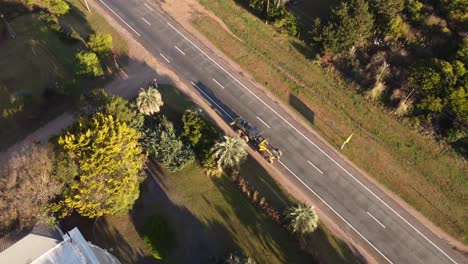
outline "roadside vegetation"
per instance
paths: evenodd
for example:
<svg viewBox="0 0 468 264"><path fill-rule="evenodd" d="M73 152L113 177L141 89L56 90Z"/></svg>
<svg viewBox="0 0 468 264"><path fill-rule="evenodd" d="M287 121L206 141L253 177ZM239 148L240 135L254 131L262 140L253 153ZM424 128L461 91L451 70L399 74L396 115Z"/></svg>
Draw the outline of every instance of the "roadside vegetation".
<svg viewBox="0 0 468 264"><path fill-rule="evenodd" d="M428 94L416 86L407 91L406 84L414 83L409 80L420 80L418 73L434 72L438 85L430 84L431 89L449 80L452 85L443 91L462 89L466 75L459 77L456 72L457 56L441 58L436 63L437 67L430 71L411 66L407 69L396 67L400 64L387 59L388 54L384 53L380 63L370 64L360 56L373 45L366 36L361 36L358 32L373 33L378 28L385 27L382 21L376 21L370 3L377 5L379 1L352 1L347 4L336 1L335 15L329 19L315 20L318 15L314 10L307 10L305 1L297 6L291 5L287 10L301 10L301 15L297 15L301 28L301 38L295 38L279 32L276 27L265 24L265 17L250 5L252 1L235 1L201 0L201 4L218 16L236 37L227 32L215 21L207 16L199 16L193 22L194 26L222 51L251 73L253 77L302 115L327 141L338 148L353 131L354 136L350 144L343 151L353 162L366 171L451 235L466 243L468 228L465 218L466 212L464 197L468 172L463 152L463 136L450 146L444 138L450 132L462 128L466 122L463 115L451 116L451 125L439 130L441 124L430 120L442 121L440 116L434 119L433 112L419 112L418 105ZM410 73L408 82L401 83L399 93L383 86L390 87L389 67L402 73ZM345 58L351 58L355 65L348 68L370 75L367 87L362 81L362 75L342 71L338 66L347 64ZM409 97L414 109L402 115L393 113L399 113L398 107L392 108L387 102L402 102ZM378 33L382 40L380 48L386 47L392 49L391 39L383 40L385 33ZM443 109L452 107L448 98L438 94ZM345 43L333 36L346 36L353 36L352 42ZM463 49L458 44L451 50L458 53ZM390 99L391 94L401 93L399 99ZM455 40L459 31L454 29L451 35ZM463 99L451 101L466 106ZM423 67L431 67L436 64L425 63ZM421 16L431 16L425 10ZM397 12L402 20L406 15ZM399 77L394 79L408 80L403 76ZM380 6L385 11L392 11ZM447 114L444 110L439 115ZM449 38L443 41L453 41Z"/></svg>
<svg viewBox="0 0 468 264"><path fill-rule="evenodd" d="M0 149L4 150L46 122L66 110L70 110L81 94L92 87L98 86L109 80L126 61L127 48L125 43L106 21L96 13L89 14L79 0L63 1L64 0L48 1L39 0L29 1L15 0L0 3L0 10L14 31L16 38L11 37L3 22L0 33L0 64L2 68L0 75L0 135L2 139L0 143Z"/></svg>

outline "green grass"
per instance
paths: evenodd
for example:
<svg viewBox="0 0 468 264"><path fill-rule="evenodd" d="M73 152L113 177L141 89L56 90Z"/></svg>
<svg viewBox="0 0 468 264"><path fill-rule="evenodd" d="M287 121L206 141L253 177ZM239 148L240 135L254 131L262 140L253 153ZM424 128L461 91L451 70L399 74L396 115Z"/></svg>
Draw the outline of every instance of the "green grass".
<svg viewBox="0 0 468 264"><path fill-rule="evenodd" d="M259 263L311 263L312 257L301 250L297 240L290 236L286 229L274 223L267 217L260 213L226 177L214 180L204 174L198 164L193 163L177 173L171 173L150 161L147 172L148 177L143 185L141 195L130 215L115 217L106 217L98 224L96 243L106 248L114 248L113 254L126 263L135 263L152 256L138 234L146 221L154 214L166 220L175 234L175 245L168 250L167 263L183 263L185 253L205 248L211 257L220 257L232 251L242 250ZM241 173L272 205L281 210L296 202L268 174L254 159L249 158L242 168ZM312 236L314 254L320 263L358 263L357 259L348 247L339 240L333 237L327 229L322 226ZM193 103L176 89L167 85L160 85L160 90L165 103L161 111L172 120L179 120L185 110L194 107Z"/></svg>
<svg viewBox="0 0 468 264"><path fill-rule="evenodd" d="M72 99L80 94L83 90L101 86L110 78L92 80L78 79L74 85L70 85L75 78L75 55L80 50L86 49L85 42L89 34L96 32L107 32L113 36L115 52L121 58L120 63L125 63L127 55L127 48L126 43L110 25L97 13L86 14L80 0L70 0L71 11L59 19L59 23L64 27L69 27L78 32L83 40L82 42L73 43L62 41L57 33L51 31L45 23L39 19L38 14L24 14L9 22L17 35L16 39L5 38L0 43L0 105L0 113L5 108L9 108L11 97L24 98L23 107L17 107L18 112L7 116L0 115L0 150L7 148L71 106ZM57 96L46 99L43 94L46 89L55 87L57 81L70 96ZM109 78L112 74L114 62L109 60L103 60Z"/></svg>
<svg viewBox="0 0 468 264"><path fill-rule="evenodd" d="M453 153L448 146L437 143L432 137L423 135L405 121L397 119L380 107L366 101L364 97L358 95L353 84L345 83L334 74L325 72L308 58L304 51L309 50L303 43L280 34L231 0L200 0L202 4L217 15L242 42L233 37L211 18L202 15L193 22L194 26L222 51L254 76L257 81L265 86L300 114L329 142L336 147L340 146L344 139L353 132L355 136L343 152L352 161L409 203L435 223L457 239L468 242L468 223L466 219L466 203L464 199L468 185L468 167L466 161Z"/></svg>

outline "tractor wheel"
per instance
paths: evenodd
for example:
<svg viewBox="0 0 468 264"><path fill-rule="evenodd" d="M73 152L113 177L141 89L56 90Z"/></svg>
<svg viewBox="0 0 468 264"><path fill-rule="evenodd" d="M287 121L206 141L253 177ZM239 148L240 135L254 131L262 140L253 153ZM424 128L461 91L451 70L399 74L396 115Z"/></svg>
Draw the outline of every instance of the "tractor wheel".
<svg viewBox="0 0 468 264"><path fill-rule="evenodd" d="M280 158L283 154L281 150L277 149L277 151Z"/></svg>
<svg viewBox="0 0 468 264"><path fill-rule="evenodd" d="M248 143L249 141L249 137L246 135L243 136L244 141Z"/></svg>

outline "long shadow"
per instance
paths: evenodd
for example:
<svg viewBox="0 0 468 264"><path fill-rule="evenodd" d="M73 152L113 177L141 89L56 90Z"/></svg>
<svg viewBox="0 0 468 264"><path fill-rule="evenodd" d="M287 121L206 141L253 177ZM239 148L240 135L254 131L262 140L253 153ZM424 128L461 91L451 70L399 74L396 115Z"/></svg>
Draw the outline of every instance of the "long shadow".
<svg viewBox="0 0 468 264"><path fill-rule="evenodd" d="M63 229L68 230L77 226L87 240L107 250L119 259L123 263L137 263L141 264L160 263L186 263L203 264L221 258L231 252L241 250L232 239L231 235L224 225L211 219L203 219L203 223L184 207L173 203L162 186L161 181L165 175L156 175L163 172L155 172L158 170L151 170L141 187L141 194L128 217L124 216L120 218L112 217L111 222L105 217L99 218L93 232L94 220L75 215L66 220ZM174 232L174 241L165 260L155 260L146 248L140 238L143 233L143 228L147 219L154 215L163 218ZM136 233L121 231L130 227L136 229L139 236L135 237Z"/></svg>
<svg viewBox="0 0 468 264"><path fill-rule="evenodd" d="M344 139L341 134L323 120L318 117L310 108L309 106L304 103L301 99L292 93L290 93L289 96L289 104L305 118L310 124L314 126L314 129L320 131L322 136L326 137L328 142L330 142L336 146L339 147L335 142L337 142L322 130L315 124L315 121L318 120L334 133L340 138L344 140Z"/></svg>
<svg viewBox="0 0 468 264"><path fill-rule="evenodd" d="M175 232L175 244L173 249L162 263L205 263L225 255L229 252L239 250L239 248L231 237L229 231L220 223L211 219L203 219L203 222L184 207L174 203L164 190L164 176L162 171L152 170L143 184L141 195L134 208L131 213L132 220L137 230L141 233L146 219L155 214L165 218ZM154 263L146 260L137 263Z"/></svg>
<svg viewBox="0 0 468 264"><path fill-rule="evenodd" d="M228 123L229 123L234 119L238 117L238 116L234 111L215 96L211 89L202 82L198 81L194 84L192 84L196 90L198 90L199 94L209 103L212 108L221 118Z"/></svg>
<svg viewBox="0 0 468 264"><path fill-rule="evenodd" d="M255 253L254 258L267 259L273 256L285 263L316 263L311 257L301 250L298 241L288 234L286 230L258 212L256 208L238 191L226 177L216 180L216 186L224 196L225 200L230 204L231 204L237 217L246 228L251 232L251 236L256 237L260 242L262 246L262 250Z"/></svg>

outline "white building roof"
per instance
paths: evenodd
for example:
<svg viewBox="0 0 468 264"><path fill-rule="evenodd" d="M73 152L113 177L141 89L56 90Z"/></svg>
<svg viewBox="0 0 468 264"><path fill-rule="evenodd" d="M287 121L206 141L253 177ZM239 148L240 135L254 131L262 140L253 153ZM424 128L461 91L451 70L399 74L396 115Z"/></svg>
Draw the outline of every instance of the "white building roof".
<svg viewBox="0 0 468 264"><path fill-rule="evenodd" d="M58 229L62 236L61 240L53 237L34 233L29 234L0 253L0 263L19 264L53 264L57 263L64 264L79 264L83 263L96 264L121 264L117 259L106 251L86 241L77 228L75 228L65 234Z"/></svg>

